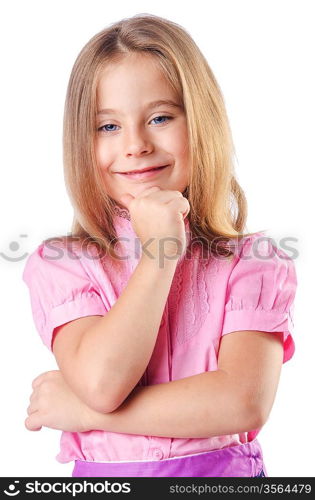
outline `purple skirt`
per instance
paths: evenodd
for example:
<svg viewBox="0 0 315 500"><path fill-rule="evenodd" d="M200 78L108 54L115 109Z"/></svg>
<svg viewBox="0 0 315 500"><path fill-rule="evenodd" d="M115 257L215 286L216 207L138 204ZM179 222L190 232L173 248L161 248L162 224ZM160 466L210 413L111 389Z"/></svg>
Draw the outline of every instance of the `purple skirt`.
<svg viewBox="0 0 315 500"><path fill-rule="evenodd" d="M256 438L250 442L217 450L179 457L153 461L108 462L92 462L79 460L75 460L75 465L73 470L72 477L268 477L263 461L263 456L260 444Z"/></svg>

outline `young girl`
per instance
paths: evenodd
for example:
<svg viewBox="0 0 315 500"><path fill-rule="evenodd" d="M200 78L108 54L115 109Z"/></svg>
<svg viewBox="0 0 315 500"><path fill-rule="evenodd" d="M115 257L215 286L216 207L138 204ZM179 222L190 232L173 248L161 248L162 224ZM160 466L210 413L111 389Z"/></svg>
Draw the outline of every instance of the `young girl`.
<svg viewBox="0 0 315 500"><path fill-rule="evenodd" d="M137 15L114 24L94 36L80 52L71 73L66 99L64 121L64 155L65 177L75 214L71 235L45 240L28 258L23 275L30 292L34 321L42 340L55 356L59 369L43 373L34 380L25 425L28 430L40 430L42 426L62 430L60 452L55 459L62 463L75 461L73 477L195 476L204 477L255 477L267 475L257 434L268 418L274 401L282 364L291 358L294 352L292 313L297 281L293 261L262 232L245 233L246 201L233 170L234 149L222 94L208 63L187 32L174 22L152 15Z"/></svg>

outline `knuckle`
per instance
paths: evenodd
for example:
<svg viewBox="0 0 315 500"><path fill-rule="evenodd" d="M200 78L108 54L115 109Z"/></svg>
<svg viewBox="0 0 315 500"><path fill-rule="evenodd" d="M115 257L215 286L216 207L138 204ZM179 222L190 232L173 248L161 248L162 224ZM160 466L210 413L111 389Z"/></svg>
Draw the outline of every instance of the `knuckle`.
<svg viewBox="0 0 315 500"><path fill-rule="evenodd" d="M176 197L172 199L169 204L171 204L171 206L175 207L182 206L182 202L180 198L178 197Z"/></svg>
<svg viewBox="0 0 315 500"><path fill-rule="evenodd" d="M149 197L155 192L160 191L160 188L157 186L152 186L149 188L147 188L142 191L133 201L137 200L141 200L145 199Z"/></svg>
<svg viewBox="0 0 315 500"><path fill-rule="evenodd" d="M189 207L190 207L189 203L187 199L183 197L182 201L181 199L183 205L188 208Z"/></svg>
<svg viewBox="0 0 315 500"><path fill-rule="evenodd" d="M50 386L49 381L45 381L47 382L43 383L40 389L39 396L48 394L50 389Z"/></svg>

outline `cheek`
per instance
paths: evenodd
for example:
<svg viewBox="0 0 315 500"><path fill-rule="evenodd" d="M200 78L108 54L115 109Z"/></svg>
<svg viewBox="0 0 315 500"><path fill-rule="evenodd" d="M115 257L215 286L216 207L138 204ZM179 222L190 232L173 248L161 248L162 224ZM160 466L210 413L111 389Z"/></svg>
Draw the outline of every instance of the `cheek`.
<svg viewBox="0 0 315 500"><path fill-rule="evenodd" d="M184 126L177 131L176 137L174 137L174 141L173 146L174 155L179 162L180 168L178 173L181 181L186 186L189 181L189 172L190 168L189 161L189 152L188 133L187 128L188 127Z"/></svg>
<svg viewBox="0 0 315 500"><path fill-rule="evenodd" d="M109 167L112 161L111 155L109 153L108 149L100 142L98 142L95 149L96 159L100 169L105 170Z"/></svg>
<svg viewBox="0 0 315 500"><path fill-rule="evenodd" d="M188 135L186 126L183 126L178 129L173 135L171 144L174 154L175 155L182 158L186 158L188 150Z"/></svg>

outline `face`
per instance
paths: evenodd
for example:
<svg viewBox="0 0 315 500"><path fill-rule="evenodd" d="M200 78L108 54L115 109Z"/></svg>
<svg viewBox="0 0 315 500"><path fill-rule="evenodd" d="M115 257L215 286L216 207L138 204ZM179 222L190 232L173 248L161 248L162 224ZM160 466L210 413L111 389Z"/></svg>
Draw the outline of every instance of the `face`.
<svg viewBox="0 0 315 500"><path fill-rule="evenodd" d="M118 205L125 207L119 198L126 193L136 196L148 187L157 186L162 189L184 191L188 184L188 141L186 115L177 96L152 57L146 55L132 54L127 56L122 61L108 65L101 75L97 91L98 114L97 119L96 154L98 164L101 170L106 192ZM162 166L166 168L140 174L127 174L127 172ZM174 102L151 104L160 100Z"/></svg>

